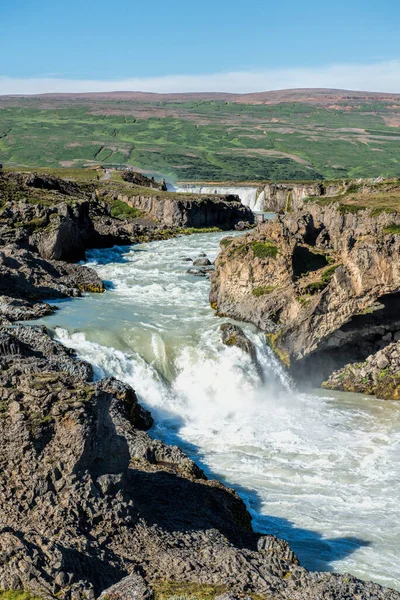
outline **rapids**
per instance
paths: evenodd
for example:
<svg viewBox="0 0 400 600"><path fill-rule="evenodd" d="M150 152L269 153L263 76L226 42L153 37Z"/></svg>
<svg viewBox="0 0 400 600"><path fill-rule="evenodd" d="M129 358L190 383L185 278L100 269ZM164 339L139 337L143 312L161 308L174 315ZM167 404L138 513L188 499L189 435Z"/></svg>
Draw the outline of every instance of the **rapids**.
<svg viewBox="0 0 400 600"><path fill-rule="evenodd" d="M191 264L183 260L205 251L212 260L217 255L221 233L181 236L170 240L134 246L92 251L88 255L88 262L107 283L107 293L55 302L61 309L43 321L65 345L75 348L80 356L94 364L96 376L112 375L129 383L136 389L140 401L150 408L156 420L153 435L180 446L203 467L207 474L235 487L247 503L256 530L275 534L288 540L303 565L310 569L347 572L400 590L399 543L400 539L400 404L357 395L317 391L298 393L265 344L262 336L253 326L241 324L255 343L264 374L264 384L247 357L238 348L222 346L218 327L224 320L215 315L208 303L209 281L185 274Z"/></svg>

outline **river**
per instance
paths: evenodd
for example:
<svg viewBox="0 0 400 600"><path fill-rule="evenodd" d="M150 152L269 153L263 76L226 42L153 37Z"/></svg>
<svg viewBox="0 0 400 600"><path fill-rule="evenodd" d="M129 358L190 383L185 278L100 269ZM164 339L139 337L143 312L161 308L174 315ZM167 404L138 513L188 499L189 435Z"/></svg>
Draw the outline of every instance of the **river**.
<svg viewBox="0 0 400 600"><path fill-rule="evenodd" d="M141 402L150 408L156 420L152 435L179 445L204 468L207 474L235 487L247 503L256 530L275 534L288 540L304 566L310 569L347 572L400 590L400 566L398 558L400 541L400 405L358 395L316 391L300 394L286 377L254 326L243 325L255 344L264 375L264 383L246 355L236 348L222 346L219 327L226 319L217 318L208 301L209 281L185 273L191 263L183 261L187 257L195 258L203 250L213 260L219 249L219 240L227 233L213 233L179 237L165 241L88 252L88 262L107 283L107 293L55 302L61 310L42 320L66 346L75 348L80 356L93 364L97 376L112 375L129 383L135 388Z"/></svg>

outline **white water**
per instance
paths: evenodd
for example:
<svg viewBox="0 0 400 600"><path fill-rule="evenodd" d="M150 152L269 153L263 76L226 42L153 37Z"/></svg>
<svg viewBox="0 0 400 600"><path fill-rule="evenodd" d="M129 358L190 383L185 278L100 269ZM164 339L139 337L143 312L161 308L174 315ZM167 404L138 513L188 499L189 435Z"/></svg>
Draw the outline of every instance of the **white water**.
<svg viewBox="0 0 400 600"><path fill-rule="evenodd" d="M174 187L173 189L178 192L194 193L199 194L210 194L233 195L237 195L245 206L247 206L252 210L258 212L264 212L265 194L265 190L259 191L258 187L242 186L221 186L203 185L199 186L188 184L187 185L183 184L182 186Z"/></svg>
<svg viewBox="0 0 400 600"><path fill-rule="evenodd" d="M201 234L131 247L91 252L91 264L108 283L109 290L104 294L57 302L61 309L43 322L56 329L58 338L96 366L97 375L113 375L131 384L156 418L155 436L179 445L212 475L237 488L252 513L256 530L273 533L288 540L304 565L311 569L344 571L400 589L399 541L400 534L400 404L382 401L353 394L299 393L292 388L262 340L262 336L251 325L244 328L256 343L265 378L264 385L247 357L239 349L222 346L218 329L222 320L215 316L208 303L209 281L185 274L189 265L181 259L205 251L212 259L216 255L221 234Z"/></svg>

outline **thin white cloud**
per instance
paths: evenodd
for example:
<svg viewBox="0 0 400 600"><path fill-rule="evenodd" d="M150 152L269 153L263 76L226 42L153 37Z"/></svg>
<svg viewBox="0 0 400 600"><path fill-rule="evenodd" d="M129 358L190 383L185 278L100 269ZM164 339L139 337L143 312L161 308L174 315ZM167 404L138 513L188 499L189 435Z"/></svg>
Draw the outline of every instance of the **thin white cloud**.
<svg viewBox="0 0 400 600"><path fill-rule="evenodd" d="M323 67L307 68L273 69L254 71L219 73L204 75L171 75L160 77L149 77L129 78L118 80L89 80L54 78L13 78L0 76L0 94L28 94L74 92L139 91L163 93L176 92L223 92L240 93L299 88L327 88L400 93L400 58L399 60L383 61L370 64L357 64L353 63L330 65Z"/></svg>

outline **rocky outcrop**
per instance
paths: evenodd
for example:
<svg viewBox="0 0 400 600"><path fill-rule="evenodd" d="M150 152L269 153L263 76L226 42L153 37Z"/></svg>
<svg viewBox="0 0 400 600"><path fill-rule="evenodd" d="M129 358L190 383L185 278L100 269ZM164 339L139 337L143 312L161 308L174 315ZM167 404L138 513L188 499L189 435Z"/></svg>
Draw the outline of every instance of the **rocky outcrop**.
<svg viewBox="0 0 400 600"><path fill-rule="evenodd" d="M95 271L89 268L58 261L47 261L31 251L20 248L15 244L10 244L1 248L0 255L0 323L5 323L36 318L49 314L54 310L47 304L42 304L42 300L79 296L83 292L103 292L105 288L103 283Z"/></svg>
<svg viewBox="0 0 400 600"><path fill-rule="evenodd" d="M199 228L217 227L224 230L232 230L240 223L245 222L251 225L254 221L254 215L250 209L242 205L238 197L211 196L207 197L202 196L185 198L185 194L175 194L160 196L118 194L118 199L130 206L138 209L149 217L170 227Z"/></svg>
<svg viewBox="0 0 400 600"><path fill-rule="evenodd" d="M395 183L396 180L379 178L381 179L355 179L325 181L303 182L270 183L263 186L264 196L264 210L274 212L289 212L302 210L307 207L307 204L314 199L323 198L326 200L330 198L340 198L354 192L364 195L375 193L377 191L384 191L386 182L388 189Z"/></svg>
<svg viewBox="0 0 400 600"><path fill-rule="evenodd" d="M240 327L234 324L230 323L225 323L220 326L221 334L222 332L221 338L223 343L228 346L236 346L249 355L254 362L256 361L256 352L254 344L248 338Z"/></svg>
<svg viewBox="0 0 400 600"><path fill-rule="evenodd" d="M99 598L99 600L153 600L154 596L152 589L148 586L143 578L139 574L135 573L123 579L103 592Z"/></svg>
<svg viewBox="0 0 400 600"><path fill-rule="evenodd" d="M288 213L258 227L251 233L239 238L222 240L222 251L216 261L216 270L212 277L210 301L219 313L240 320L251 321L267 333L271 345L283 362L292 369L293 375L298 375L315 384L320 384L334 370L353 360L364 360L368 355L377 350L387 334L400 330L400 321L397 308L400 291L400 236L396 233L400 218L397 213L382 212L376 215L367 210L345 212L335 204L324 206L310 205L307 212Z"/></svg>
<svg viewBox="0 0 400 600"><path fill-rule="evenodd" d="M147 187L139 188L144 192L138 195L138 186L133 187L128 183L116 183L112 181L88 183L65 180L54 176L22 173L0 173L0 204L3 208L0 218L0 244L16 242L21 246L32 249L48 260L78 261L83 259L88 248L136 243L144 240L164 238L166 229L171 236L179 228L200 228L217 227L223 229L232 229L236 227L247 227L254 222L254 215L250 210L242 206L237 198L225 197L208 198L200 195L187 197L183 194L151 191ZM143 184L150 180L144 177Z"/></svg>
<svg viewBox="0 0 400 600"><path fill-rule="evenodd" d="M147 177L140 173L131 170L127 170L123 172L122 177L124 180L137 186L145 187L155 189L162 191L167 191L167 186L164 178L159 182L155 181L154 177Z"/></svg>
<svg viewBox="0 0 400 600"><path fill-rule="evenodd" d="M304 201L310 198L324 196L331 197L343 192L345 188L345 184L339 182L328 185L323 182L314 182L310 183L272 183L264 185L264 211L279 212L281 211L288 212L301 210L304 206Z"/></svg>
<svg viewBox="0 0 400 600"><path fill-rule="evenodd" d="M208 480L202 471L180 450L150 437L145 431L152 423L149 413L139 406L134 390L113 378L91 383L91 367L74 359L73 353L50 339L43 328L16 328L0 330L0 589L23 589L44 598L75 599L97 597L105 590L101 598L151 598L155 589L168 583L196 586L200 594L202 587L287 600L312 598L343 599L358 595L379 600L399 600L400 594L354 578L330 574L309 573L301 567L285 541L252 532L250 515L236 493L218 482Z"/></svg>
<svg viewBox="0 0 400 600"><path fill-rule="evenodd" d="M382 399L389 399L400 400L400 342L397 341L390 344L375 354L370 356L363 362L349 364L345 367L331 374L328 380L323 383L323 387L327 389L355 392L374 395ZM386 336L388 342L392 339L392 335L390 331ZM394 337L398 340L400 339L400 332L397 332Z"/></svg>

